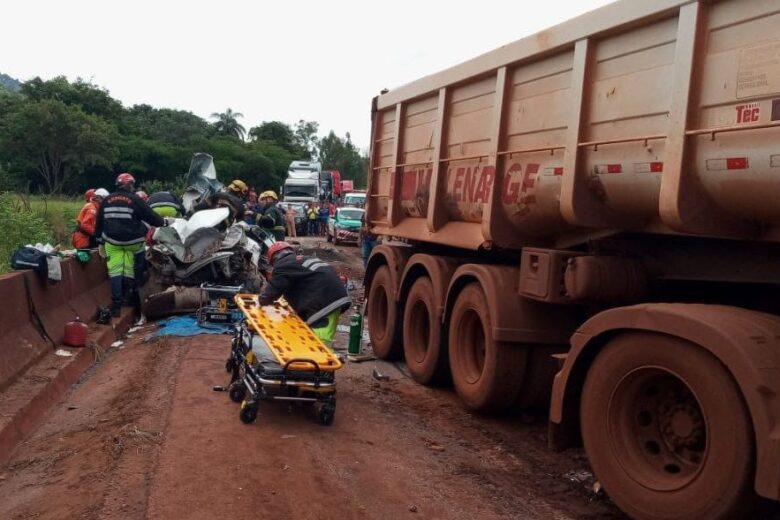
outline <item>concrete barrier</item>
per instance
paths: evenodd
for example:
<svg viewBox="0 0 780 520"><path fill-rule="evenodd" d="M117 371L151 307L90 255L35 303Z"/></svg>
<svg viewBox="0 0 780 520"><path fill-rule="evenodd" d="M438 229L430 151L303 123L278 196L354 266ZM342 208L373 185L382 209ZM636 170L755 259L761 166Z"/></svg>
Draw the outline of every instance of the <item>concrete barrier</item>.
<svg viewBox="0 0 780 520"><path fill-rule="evenodd" d="M0 392L6 389L27 369L62 342L64 333L64 325L79 315L83 321L91 321L97 305L109 303L110 293L105 264L99 257L95 256L89 263L81 264L72 258L62 261L62 280L55 284L51 284L29 271L15 272L0 276Z"/></svg>

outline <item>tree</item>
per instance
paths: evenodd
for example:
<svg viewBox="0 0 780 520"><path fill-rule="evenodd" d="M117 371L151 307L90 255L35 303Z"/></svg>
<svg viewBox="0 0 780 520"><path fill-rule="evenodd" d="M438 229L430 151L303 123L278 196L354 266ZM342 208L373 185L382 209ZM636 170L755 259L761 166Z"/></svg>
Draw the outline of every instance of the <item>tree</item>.
<svg viewBox="0 0 780 520"><path fill-rule="evenodd" d="M85 113L100 116L116 124L123 113L123 108L120 102L112 98L108 91L80 78L71 84L64 76L59 76L49 80L43 80L37 77L24 83L19 91L31 101L58 100L70 106L79 106Z"/></svg>
<svg viewBox="0 0 780 520"><path fill-rule="evenodd" d="M288 124L278 121L271 121L269 122L264 122L260 125L249 130L249 136L254 140L260 140L272 143L298 156L303 153L298 143L297 137L294 131Z"/></svg>
<svg viewBox="0 0 780 520"><path fill-rule="evenodd" d="M218 119L213 125L217 133L217 134L235 137L242 141L246 134L246 130L242 125L238 123L237 119L244 116L241 113L232 111L229 107L224 113L212 113L210 117Z"/></svg>
<svg viewBox="0 0 780 520"><path fill-rule="evenodd" d="M343 139L339 137L332 131L319 142L319 157L324 169L336 169L340 171L342 180L354 180L357 187L363 187L366 185L367 163L368 165L367 157L363 156L358 149L351 141L351 137L348 132Z"/></svg>
<svg viewBox="0 0 780 520"><path fill-rule="evenodd" d="M317 135L319 128L319 124L316 122L310 122L302 120L299 120L295 127L294 132L297 144L301 149L306 159L312 159L318 157L318 139Z"/></svg>
<svg viewBox="0 0 780 520"><path fill-rule="evenodd" d="M48 193L61 193L63 188L73 175L92 165L110 166L117 157L115 142L118 136L115 127L101 118L84 112L80 107L70 106L59 100L51 99L23 103L17 111L11 114L0 132L0 146L7 155L24 161L27 168L34 171Z"/></svg>

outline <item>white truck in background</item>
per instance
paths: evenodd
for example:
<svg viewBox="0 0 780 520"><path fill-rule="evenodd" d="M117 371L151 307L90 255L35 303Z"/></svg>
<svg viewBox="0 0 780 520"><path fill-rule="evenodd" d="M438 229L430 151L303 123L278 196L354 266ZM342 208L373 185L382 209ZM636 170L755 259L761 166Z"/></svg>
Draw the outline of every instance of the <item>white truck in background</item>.
<svg viewBox="0 0 780 520"><path fill-rule="evenodd" d="M292 161L288 169L288 173L283 188L283 194L285 202L319 202L322 194L321 177L321 163L317 162L299 161Z"/></svg>

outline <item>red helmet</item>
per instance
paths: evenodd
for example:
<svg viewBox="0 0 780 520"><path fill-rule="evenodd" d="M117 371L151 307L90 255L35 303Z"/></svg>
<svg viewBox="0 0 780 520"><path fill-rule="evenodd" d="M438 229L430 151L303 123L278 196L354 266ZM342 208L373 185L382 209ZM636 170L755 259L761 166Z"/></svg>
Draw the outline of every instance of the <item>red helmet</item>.
<svg viewBox="0 0 780 520"><path fill-rule="evenodd" d="M90 202L96 190L92 188L89 188L85 193L85 200L86 202Z"/></svg>
<svg viewBox="0 0 780 520"><path fill-rule="evenodd" d="M285 250L291 250L294 248L288 243L283 241L279 241L270 246L267 254L269 263L273 264L274 258L278 252Z"/></svg>
<svg viewBox="0 0 780 520"><path fill-rule="evenodd" d="M116 179L116 184L119 188L119 186L125 186L135 184L135 179L132 174L124 172L118 175Z"/></svg>
<svg viewBox="0 0 780 520"><path fill-rule="evenodd" d="M135 192L135 194L145 202L147 201L149 197L147 193L145 191L141 190Z"/></svg>

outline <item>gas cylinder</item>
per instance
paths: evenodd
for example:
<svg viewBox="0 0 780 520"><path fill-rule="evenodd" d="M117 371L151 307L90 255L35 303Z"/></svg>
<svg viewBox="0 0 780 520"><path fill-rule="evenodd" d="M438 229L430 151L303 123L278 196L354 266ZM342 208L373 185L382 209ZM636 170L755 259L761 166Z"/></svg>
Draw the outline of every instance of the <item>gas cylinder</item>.
<svg viewBox="0 0 780 520"><path fill-rule="evenodd" d="M72 347L82 347L86 345L88 326L77 316L75 320L65 324L63 344Z"/></svg>
<svg viewBox="0 0 780 520"><path fill-rule="evenodd" d="M351 355L360 355L361 351L362 321L362 315L358 312L350 316L350 325L349 338L348 353Z"/></svg>

